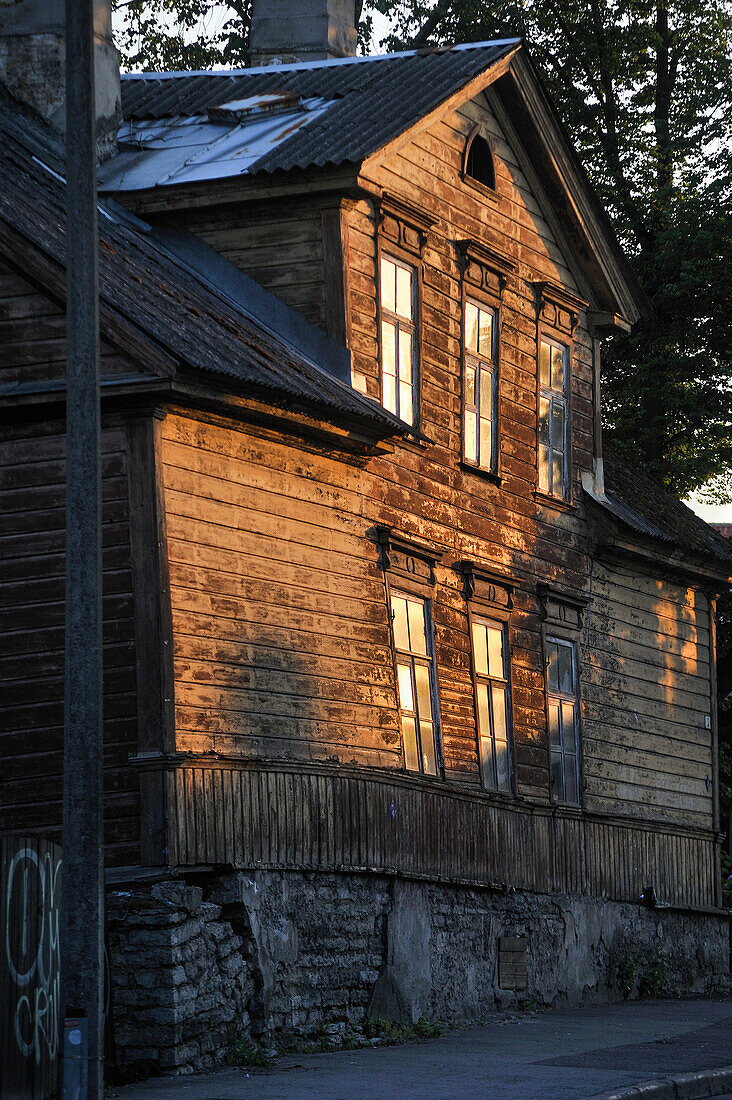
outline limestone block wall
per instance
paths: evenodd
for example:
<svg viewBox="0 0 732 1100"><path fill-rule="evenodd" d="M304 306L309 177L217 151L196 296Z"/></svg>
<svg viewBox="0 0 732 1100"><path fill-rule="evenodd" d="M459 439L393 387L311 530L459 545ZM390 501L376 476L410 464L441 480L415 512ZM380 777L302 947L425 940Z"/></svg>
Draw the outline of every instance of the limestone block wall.
<svg viewBox="0 0 732 1100"><path fill-rule="evenodd" d="M689 995L727 991L729 987L729 918L721 914L662 909L566 895L547 895L468 888L361 874L262 871L211 875L190 887L179 881L114 893L110 899L110 947L117 1061L124 1071L189 1072L222 1063L234 1038L248 1038L268 1048L327 1033L331 1039L359 1033L367 1016L410 1023L423 1018L451 1023L483 1021L493 1010L614 1001L644 985L646 994ZM522 944L521 982L510 982L498 949Z"/></svg>
<svg viewBox="0 0 732 1100"><path fill-rule="evenodd" d="M177 881L156 884L151 887L112 891L107 898L108 934L116 1064L122 1075L164 1071L187 1072L211 1068L222 1063L233 1035L250 1033L248 1007L254 996L253 970L244 941L222 915L221 906L203 900L202 889Z"/></svg>

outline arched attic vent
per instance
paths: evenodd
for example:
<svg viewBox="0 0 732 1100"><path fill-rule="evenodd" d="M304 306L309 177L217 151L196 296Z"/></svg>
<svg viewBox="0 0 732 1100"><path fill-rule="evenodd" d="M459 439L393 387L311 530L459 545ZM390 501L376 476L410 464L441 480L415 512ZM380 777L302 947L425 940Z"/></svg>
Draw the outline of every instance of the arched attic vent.
<svg viewBox="0 0 732 1100"><path fill-rule="evenodd" d="M493 154L490 142L482 127L478 126L473 131L466 142L463 167L463 178L470 183L476 183L495 192L496 179Z"/></svg>

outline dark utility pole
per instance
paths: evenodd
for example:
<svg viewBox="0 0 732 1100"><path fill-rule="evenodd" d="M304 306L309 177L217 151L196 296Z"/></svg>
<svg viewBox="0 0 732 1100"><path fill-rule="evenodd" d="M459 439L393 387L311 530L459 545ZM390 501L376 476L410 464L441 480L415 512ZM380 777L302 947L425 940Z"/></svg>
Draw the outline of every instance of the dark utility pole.
<svg viewBox="0 0 732 1100"><path fill-rule="evenodd" d="M61 947L64 1018L63 1063L63 1100L101 1100L103 1089L103 896L101 494L96 165L96 121L94 67L94 0L66 0L67 311L66 590L65 714L63 820L63 893Z"/></svg>

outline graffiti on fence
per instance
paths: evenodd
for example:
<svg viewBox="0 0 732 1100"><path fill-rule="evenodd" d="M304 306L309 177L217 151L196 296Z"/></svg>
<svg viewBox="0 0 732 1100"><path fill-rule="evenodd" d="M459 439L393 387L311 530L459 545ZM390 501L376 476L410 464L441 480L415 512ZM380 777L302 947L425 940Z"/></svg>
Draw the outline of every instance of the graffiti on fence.
<svg viewBox="0 0 732 1100"><path fill-rule="evenodd" d="M6 1067L15 1078L34 1082L32 1095L36 1095L36 1082L50 1074L59 1055L60 1015L60 929L61 849L42 840L8 840L3 841L0 874L1 931L0 1000L4 1001L4 1020L0 1026L3 1041Z"/></svg>

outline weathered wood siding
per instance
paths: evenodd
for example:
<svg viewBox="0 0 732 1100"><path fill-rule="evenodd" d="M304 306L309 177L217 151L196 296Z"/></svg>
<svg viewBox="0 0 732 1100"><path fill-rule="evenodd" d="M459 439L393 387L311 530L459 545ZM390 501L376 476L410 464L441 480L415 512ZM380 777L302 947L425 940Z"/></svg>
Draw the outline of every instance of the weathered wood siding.
<svg viewBox="0 0 732 1100"><path fill-rule="evenodd" d="M591 603L588 609L583 659L584 735L584 803L590 809L611 812L619 806L636 817L710 827L712 817L712 792L713 766L710 731L704 719L711 725L709 606L703 591L647 573L640 566L596 561L593 574Z"/></svg>
<svg viewBox="0 0 732 1100"><path fill-rule="evenodd" d="M535 578L583 581L585 566L574 516L557 514L552 525L500 506L501 490L456 471L454 462L429 461L418 448L401 448L392 456L361 463L260 434L169 415L163 426L163 459L175 649L177 745L181 751L233 753L249 758L326 760L401 768L402 759L384 583L372 530L383 522L446 551L438 570L433 607L445 765L451 779L478 787L479 779L466 603L454 562L467 558L524 573L531 580L516 593L511 631L514 720L518 792L524 795L549 799L539 606Z"/></svg>
<svg viewBox="0 0 732 1100"><path fill-rule="evenodd" d="M65 546L65 444L62 424L35 424L13 429L3 426L0 447L0 674L3 689L0 698L0 831L16 835L41 834L52 840L60 840L62 780ZM137 863L139 827L137 777L128 764L128 755L136 749L137 731L125 435L122 429L109 429L103 438L104 686L105 746L105 821L108 863Z"/></svg>
<svg viewBox="0 0 732 1100"><path fill-rule="evenodd" d="M200 237L236 266L321 328L326 329L326 278L324 260L324 233L321 207L317 199L289 200L284 209L281 203L236 204L186 212L180 221L184 228Z"/></svg>
<svg viewBox="0 0 732 1100"><path fill-rule="evenodd" d="M581 816L525 803L511 806L431 782L375 774L368 776L342 769L309 773L298 768L244 766L217 761L183 766L167 774L172 861L183 864L228 863L247 869L277 868L372 871L452 882L483 884L540 892L560 892L635 902L650 883L662 903L692 908L714 905L719 855L712 835L585 814Z"/></svg>

